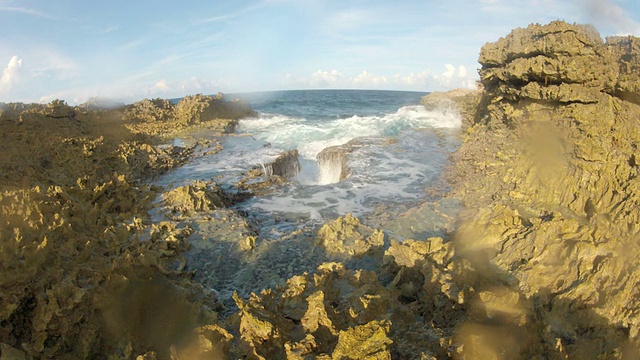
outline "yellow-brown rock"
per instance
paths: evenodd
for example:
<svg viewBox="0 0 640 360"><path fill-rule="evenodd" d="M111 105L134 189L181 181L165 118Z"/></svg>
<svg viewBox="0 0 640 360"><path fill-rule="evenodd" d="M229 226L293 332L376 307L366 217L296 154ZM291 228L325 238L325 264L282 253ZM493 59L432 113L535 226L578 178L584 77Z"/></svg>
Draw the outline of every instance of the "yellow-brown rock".
<svg viewBox="0 0 640 360"><path fill-rule="evenodd" d="M347 213L344 217L340 217L331 223L324 225L318 232L318 240L321 246L330 254L354 256L360 256L370 251L381 247L384 243L384 232L370 229L362 225L358 219Z"/></svg>
<svg viewBox="0 0 640 360"><path fill-rule="evenodd" d="M518 356L534 357L552 353L573 358L593 356L620 358L637 348L640 339L639 292L637 286L639 214L637 149L635 145L640 139L640 111L635 72L639 41L634 37L612 38L605 43L592 27L555 22L547 25L532 25L525 29L517 29L504 38L484 46L480 56L482 85L485 89L473 126L469 129L465 143L455 156L458 185L454 191L466 205L456 237L456 252L468 260L484 277L500 285L497 289L486 282L476 296L483 315L472 314L479 322L470 322L459 330L470 346L464 345L467 356L473 357L484 349L495 358ZM537 314L533 331L522 331L523 324L530 323L532 313ZM495 341L503 341L504 347L495 347ZM499 318L498 325L489 317Z"/></svg>

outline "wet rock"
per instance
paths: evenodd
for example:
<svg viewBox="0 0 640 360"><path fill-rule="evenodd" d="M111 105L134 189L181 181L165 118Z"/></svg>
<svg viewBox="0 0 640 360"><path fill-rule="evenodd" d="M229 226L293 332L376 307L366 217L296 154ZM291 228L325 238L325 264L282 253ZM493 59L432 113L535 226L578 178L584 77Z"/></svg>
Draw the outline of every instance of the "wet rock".
<svg viewBox="0 0 640 360"><path fill-rule="evenodd" d="M446 92L432 92L421 99L421 103L427 110L443 112L446 114L452 114L459 115L462 120L462 130L466 129L473 124L477 111L477 107L481 97L482 91L478 89L477 90L461 89L457 89Z"/></svg>
<svg viewBox="0 0 640 360"><path fill-rule="evenodd" d="M319 184L329 184L339 182L345 179L349 176L349 169L347 165L348 155L351 151L348 147L343 145L344 146L333 146L325 148L317 155L317 159L319 168Z"/></svg>
<svg viewBox="0 0 640 360"><path fill-rule="evenodd" d="M280 155L273 161L268 164L263 164L263 175L267 177L276 176L281 177L285 179L289 179L293 178L299 174L300 170L300 164L298 158L298 150L290 150L285 152Z"/></svg>
<svg viewBox="0 0 640 360"><path fill-rule="evenodd" d="M255 167L243 175L245 176L236 184L237 188L247 192L252 195L260 196L264 196L275 190L277 186L285 183L289 180L294 178L300 173L300 166L297 150L291 150L283 152L272 161Z"/></svg>

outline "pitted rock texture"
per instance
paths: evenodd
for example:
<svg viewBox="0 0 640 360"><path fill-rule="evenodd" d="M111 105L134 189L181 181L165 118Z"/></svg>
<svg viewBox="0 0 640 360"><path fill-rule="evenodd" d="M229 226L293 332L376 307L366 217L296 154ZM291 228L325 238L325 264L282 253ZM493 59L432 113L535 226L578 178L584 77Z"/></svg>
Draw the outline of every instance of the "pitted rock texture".
<svg viewBox="0 0 640 360"><path fill-rule="evenodd" d="M217 299L209 291L191 280L182 256L190 246L188 238L194 229L175 222L153 223L149 212L161 189L145 184L149 179L182 164L193 156L197 143L190 147L157 145L165 136L159 129L188 129L158 112L149 121L148 131L132 132L127 126L136 124L124 119L121 108L106 110L72 107L57 99L49 104L1 104L0 109L0 137L3 143L3 154L0 158L0 341L1 357L29 358L133 358L142 353L155 354L159 359L169 358L172 352L183 352L186 343L226 337L224 331L209 331L215 327ZM216 198L214 192L197 183L185 196L175 196L178 210L195 211L219 205L224 199ZM222 99L209 101L221 109L220 115L229 114ZM199 324L207 324L208 328L192 332ZM189 115L200 115L197 106Z"/></svg>
<svg viewBox="0 0 640 360"><path fill-rule="evenodd" d="M173 137L185 130L193 131L194 126L199 126L210 130L215 130L228 133L234 130L238 120L245 117L254 117L258 114L246 103L234 100L226 100L224 95L208 96L199 94L192 96L187 96L175 104L163 99L145 99L124 108L124 118L131 123L126 126L133 132L149 134L156 136Z"/></svg>
<svg viewBox="0 0 640 360"><path fill-rule="evenodd" d="M640 235L638 144L640 140L640 108L637 104L637 67L638 39L631 37L611 38L606 44L592 27L555 22L516 30L504 38L484 46L480 55L480 75L484 90L473 125L468 128L465 143L455 156L455 174L458 184L454 193L462 199L466 207L461 216L461 225L456 235L456 253L469 259L474 266L496 276L510 278L504 291L515 291L532 304L526 316L536 315L545 326L529 333L523 338L512 337L515 343L538 342L543 348L522 345L514 350L518 356L541 356L550 349L573 358L596 356L618 358L637 350L640 332L640 291L638 287L640 245L637 241ZM485 343L475 346L480 351L492 346ZM497 339L505 328L494 328Z"/></svg>

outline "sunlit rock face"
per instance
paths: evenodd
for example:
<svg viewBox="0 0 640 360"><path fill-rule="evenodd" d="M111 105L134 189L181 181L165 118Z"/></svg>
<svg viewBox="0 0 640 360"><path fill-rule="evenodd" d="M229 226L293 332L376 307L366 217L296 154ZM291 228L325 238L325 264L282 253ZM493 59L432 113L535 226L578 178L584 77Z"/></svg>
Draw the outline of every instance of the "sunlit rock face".
<svg viewBox="0 0 640 360"><path fill-rule="evenodd" d="M637 104L638 94L637 67L638 39L632 37L612 38L604 42L593 27L554 22L515 30L505 37L482 48L479 60L482 66L480 73L484 94L465 143L456 155L456 173L461 184L456 190L467 206L456 236L456 251L493 276L510 278L508 287L538 305L547 328L531 335L540 339L547 350L582 358L597 354L623 353L627 342L638 343L640 299L637 284L638 272L640 203L637 156L640 137L640 108ZM517 351L543 351L530 348L516 347Z"/></svg>

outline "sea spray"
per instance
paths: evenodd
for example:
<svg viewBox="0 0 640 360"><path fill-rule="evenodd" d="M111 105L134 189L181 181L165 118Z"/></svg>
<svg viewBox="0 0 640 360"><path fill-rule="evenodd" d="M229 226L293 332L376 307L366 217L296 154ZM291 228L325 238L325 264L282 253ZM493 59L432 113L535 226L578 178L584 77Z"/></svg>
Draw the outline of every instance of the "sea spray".
<svg viewBox="0 0 640 360"><path fill-rule="evenodd" d="M346 146L331 146L333 147L328 147L321 151L317 156L319 172L318 177L318 184L321 185L336 183L343 180L348 176L347 157L349 151Z"/></svg>
<svg viewBox="0 0 640 360"><path fill-rule="evenodd" d="M423 128L433 128L454 129L460 127L460 115L446 111L426 110L422 105L403 106L390 113L370 116L353 115L345 118L315 120L278 114L261 113L260 117L241 120L237 131L247 133L276 147L284 149L297 149L303 158L315 160L319 152L328 147L342 144L359 137L386 136L396 136L404 130Z"/></svg>

